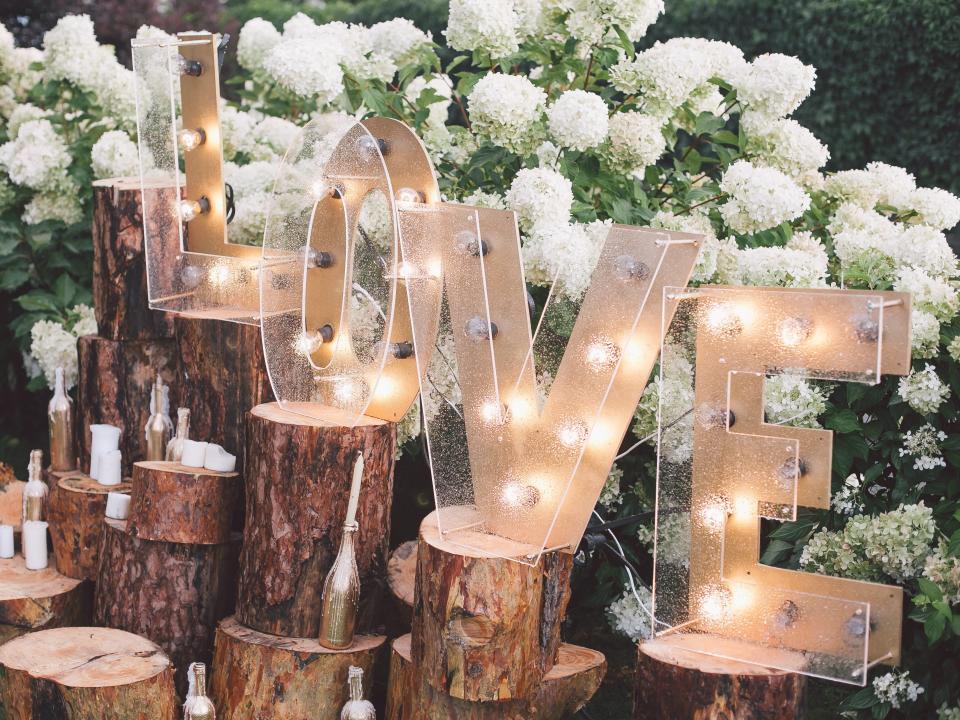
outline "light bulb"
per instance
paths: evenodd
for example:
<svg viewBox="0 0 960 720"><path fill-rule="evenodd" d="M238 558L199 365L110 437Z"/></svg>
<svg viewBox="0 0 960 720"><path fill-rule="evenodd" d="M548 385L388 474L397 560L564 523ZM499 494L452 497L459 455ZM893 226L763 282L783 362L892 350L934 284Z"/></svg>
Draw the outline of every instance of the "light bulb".
<svg viewBox="0 0 960 720"><path fill-rule="evenodd" d="M464 333L466 337L475 342L479 342L488 338L497 336L498 329L495 323L490 323L485 319L479 316L474 316L467 321L464 328Z"/></svg>
<svg viewBox="0 0 960 720"><path fill-rule="evenodd" d="M208 271L208 280L211 285L219 287L227 283L230 276L230 270L228 266L219 263L210 267Z"/></svg>
<svg viewBox="0 0 960 720"><path fill-rule="evenodd" d="M401 278L408 279L418 277L419 271L417 267L411 263L406 261L400 261L396 267L396 275Z"/></svg>
<svg viewBox="0 0 960 720"><path fill-rule="evenodd" d="M732 304L728 303L714 303L709 309L706 314L706 325L711 332L722 337L731 337L740 334L743 329L743 323L740 314Z"/></svg>
<svg viewBox="0 0 960 720"><path fill-rule="evenodd" d="M460 254L474 257L485 256L489 251L486 242L479 240L477 236L474 232L467 230L457 232L454 239L455 243L455 248Z"/></svg>
<svg viewBox="0 0 960 720"><path fill-rule="evenodd" d="M521 397L517 397L508 403L509 413L509 419L522 422L531 418L534 414L534 407L532 403L525 398Z"/></svg>
<svg viewBox="0 0 960 720"><path fill-rule="evenodd" d="M774 623L777 627L785 629L794 625L800 616L800 609L792 600L785 600L779 607L774 616Z"/></svg>
<svg viewBox="0 0 960 720"><path fill-rule="evenodd" d="M372 137L371 135L366 134L357 139L357 147L366 158L374 158L378 150L382 154L386 154L388 149L388 145L386 141L382 139Z"/></svg>
<svg viewBox="0 0 960 720"><path fill-rule="evenodd" d="M779 323L778 330L779 337L782 344L789 347L795 347L810 337L812 330L812 322L805 318L791 317L783 320Z"/></svg>
<svg viewBox="0 0 960 720"><path fill-rule="evenodd" d="M329 252L319 251L313 248L307 248L306 253L306 264L308 268L313 268L326 269L332 267L334 263L334 258Z"/></svg>
<svg viewBox="0 0 960 720"><path fill-rule="evenodd" d="M609 370L614 367L619 357L620 352L615 343L608 338L601 337L593 340L587 347L585 353L585 362L592 371L599 372Z"/></svg>
<svg viewBox="0 0 960 720"><path fill-rule="evenodd" d="M322 344L322 340L316 331L305 331L300 334L294 344L294 349L304 355L309 356L316 352Z"/></svg>
<svg viewBox="0 0 960 720"><path fill-rule="evenodd" d="M716 587L704 593L700 600L699 607L699 613L705 619L711 622L718 622L724 620L728 615L731 605L731 593L726 587Z"/></svg>
<svg viewBox="0 0 960 720"><path fill-rule="evenodd" d="M854 337L861 343L876 343L879 338L879 323L875 320L869 317L860 316L852 319Z"/></svg>
<svg viewBox="0 0 960 720"><path fill-rule="evenodd" d="M843 627L845 640L849 643L855 644L861 641L866 636L867 630L867 623L863 610L858 608L851 617L845 621Z"/></svg>
<svg viewBox="0 0 960 720"><path fill-rule="evenodd" d="M394 395L398 389L398 385L397 381L390 377L381 375L377 381L374 392L375 396L379 398L390 397Z"/></svg>
<svg viewBox="0 0 960 720"><path fill-rule="evenodd" d="M438 258L430 258L427 263L427 271L430 276L437 279L442 278L442 261Z"/></svg>
<svg viewBox="0 0 960 720"><path fill-rule="evenodd" d="M483 402L479 409L479 414L482 421L487 424L502 424L505 419L500 404L492 398Z"/></svg>
<svg viewBox="0 0 960 720"><path fill-rule="evenodd" d="M181 217L184 222L190 222L198 216L205 213L209 212L210 208L209 200L206 197L202 196L196 200L185 199L180 201L179 206Z"/></svg>
<svg viewBox="0 0 960 720"><path fill-rule="evenodd" d="M723 529L728 514L726 504L721 498L717 498L704 505L700 512L700 517L701 523L704 527L713 532L718 532Z"/></svg>
<svg viewBox="0 0 960 720"><path fill-rule="evenodd" d="M624 282L639 280L644 280L649 277L650 271L649 267L644 263L629 255L621 255L614 259L614 271L617 278Z"/></svg>
<svg viewBox="0 0 960 720"><path fill-rule="evenodd" d="M570 448L576 448L583 444L587 433L587 428L584 423L576 420L569 420L560 425L557 431L557 436L561 445Z"/></svg>
<svg viewBox="0 0 960 720"><path fill-rule="evenodd" d="M511 481L504 486L502 496L505 503L512 506L529 509L535 506L540 500L540 492L533 485L526 485L516 481Z"/></svg>
<svg viewBox="0 0 960 720"><path fill-rule="evenodd" d="M183 150L188 152L193 150L203 144L206 139L206 133L202 128L194 129L188 129L186 128L179 131L178 136L179 143Z"/></svg>
<svg viewBox="0 0 960 720"><path fill-rule="evenodd" d="M332 184L322 177L313 182L310 188L313 197L319 200L330 198L338 199L343 197L345 190L344 186L337 184Z"/></svg>
<svg viewBox="0 0 960 720"><path fill-rule="evenodd" d="M415 189L407 187L402 187L396 193L396 198L399 203L412 204L417 204L424 203L425 199L422 193Z"/></svg>
<svg viewBox="0 0 960 720"><path fill-rule="evenodd" d="M341 377L335 382L333 390L336 400L342 403L349 403L355 401L361 394L363 390L363 386L362 382L356 379L348 377Z"/></svg>
<svg viewBox="0 0 960 720"><path fill-rule="evenodd" d="M176 71L178 74L193 77L199 77L202 73L203 67L199 60L189 60L182 55L178 53Z"/></svg>
<svg viewBox="0 0 960 720"><path fill-rule="evenodd" d="M757 517L757 503L755 499L745 496L739 496L734 500L733 514L736 519L741 520Z"/></svg>

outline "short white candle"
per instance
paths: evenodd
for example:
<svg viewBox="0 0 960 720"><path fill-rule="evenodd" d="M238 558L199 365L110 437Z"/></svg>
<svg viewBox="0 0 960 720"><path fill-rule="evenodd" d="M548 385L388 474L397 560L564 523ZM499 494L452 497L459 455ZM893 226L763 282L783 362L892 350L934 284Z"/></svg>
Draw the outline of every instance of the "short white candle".
<svg viewBox="0 0 960 720"><path fill-rule="evenodd" d="M108 451L101 454L99 460L99 475L98 482L102 485L113 486L121 484L122 480L122 455L121 451L117 449Z"/></svg>
<svg viewBox="0 0 960 720"><path fill-rule="evenodd" d="M26 568L30 570L40 570L48 567L47 531L48 523L44 521L24 521L22 529L22 550Z"/></svg>
<svg viewBox="0 0 960 720"><path fill-rule="evenodd" d="M90 424L91 441L90 477L99 481L99 466L100 456L107 451L119 449L119 440L121 431L119 427L103 424Z"/></svg>
<svg viewBox="0 0 960 720"><path fill-rule="evenodd" d="M119 520L126 520L129 515L129 510L131 499L130 495L111 491L108 495L105 514L109 518Z"/></svg>
<svg viewBox="0 0 960 720"><path fill-rule="evenodd" d="M183 451L181 460L181 464L188 467L200 468L204 467L205 456L208 443L186 439L183 443Z"/></svg>
<svg viewBox="0 0 960 720"><path fill-rule="evenodd" d="M228 452L221 446L213 443L209 443L206 448L204 458L204 468L211 470L222 472L233 472L236 466L236 457Z"/></svg>
<svg viewBox="0 0 960 720"><path fill-rule="evenodd" d="M0 526L0 558L12 558L15 552L14 541L14 526L5 524Z"/></svg>
<svg viewBox="0 0 960 720"><path fill-rule="evenodd" d="M357 459L354 467L353 474L351 491L349 499L347 513L345 521L346 524L353 524L356 520L356 516L361 485L364 467L364 461L362 453L358 453Z"/></svg>

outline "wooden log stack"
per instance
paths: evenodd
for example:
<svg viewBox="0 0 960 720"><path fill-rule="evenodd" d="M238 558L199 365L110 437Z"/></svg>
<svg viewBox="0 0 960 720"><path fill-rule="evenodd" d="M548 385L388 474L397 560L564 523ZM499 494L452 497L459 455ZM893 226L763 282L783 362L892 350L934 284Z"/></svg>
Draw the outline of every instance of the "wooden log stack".
<svg viewBox="0 0 960 720"><path fill-rule="evenodd" d="M89 582L64 576L54 569L52 561L46 569L33 571L26 568L22 554L9 559L0 559L0 644L23 634L40 630L90 623L92 599L92 588Z"/></svg>

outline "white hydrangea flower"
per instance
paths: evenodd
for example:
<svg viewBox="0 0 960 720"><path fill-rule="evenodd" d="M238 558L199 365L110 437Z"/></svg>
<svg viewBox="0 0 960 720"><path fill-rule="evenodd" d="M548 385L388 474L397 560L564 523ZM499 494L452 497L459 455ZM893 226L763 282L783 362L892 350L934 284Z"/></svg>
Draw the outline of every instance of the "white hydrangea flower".
<svg viewBox="0 0 960 720"><path fill-rule="evenodd" d="M664 428L661 439L661 453L665 461L673 463L683 463L690 459L692 448L693 415L690 411L694 404L693 365L683 354L681 349L673 345L667 345L660 360L661 372L656 373L653 381L647 385L635 412L632 430L635 435L656 442L659 412L662 417Z"/></svg>
<svg viewBox="0 0 960 720"><path fill-rule="evenodd" d="M338 97L343 90L343 73L339 65L339 58L336 49L313 38L299 38L283 41L268 52L263 62L263 69L269 75L282 87L299 96L309 99L316 99L318 106L328 104Z"/></svg>
<svg viewBox="0 0 960 720"><path fill-rule="evenodd" d="M234 159L238 153L252 154L256 146L254 138L254 129L262 116L258 113L242 111L231 105L221 102L221 129L223 140L222 145L225 160L230 161Z"/></svg>
<svg viewBox="0 0 960 720"><path fill-rule="evenodd" d="M896 270L900 263L898 257L902 228L871 209L865 209L851 202L846 202L840 205L828 225L828 230L833 235L835 253L840 262L842 277L846 282L848 276L866 283L870 287L876 287L893 280Z"/></svg>
<svg viewBox="0 0 960 720"><path fill-rule="evenodd" d="M556 145L549 141L543 141L536 149L535 153L538 159L538 165L545 168L556 169L561 151Z"/></svg>
<svg viewBox="0 0 960 720"><path fill-rule="evenodd" d="M949 707L947 702L945 700L937 710L937 720L960 720L960 706Z"/></svg>
<svg viewBox="0 0 960 720"><path fill-rule="evenodd" d="M865 506L860 494L863 487L864 479L862 475L856 474L851 474L845 480L839 491L833 494L831 501L831 509L836 512L845 515L852 515L863 511Z"/></svg>
<svg viewBox="0 0 960 720"><path fill-rule="evenodd" d="M820 428L819 416L827 409L827 393L823 388L798 375L790 372L767 377L764 383L764 409L767 423L789 425L795 427Z"/></svg>
<svg viewBox="0 0 960 720"><path fill-rule="evenodd" d="M949 322L957 313L960 308L960 300L957 289L951 284L939 278L933 277L923 270L911 267L902 267L898 272L893 288L898 291L911 293L913 297L913 307L932 313L942 323Z"/></svg>
<svg viewBox="0 0 960 720"><path fill-rule="evenodd" d="M54 190L65 181L67 168L73 160L65 143L56 132L49 120L42 118L23 123L15 139L0 146L0 164L14 183L36 190Z"/></svg>
<svg viewBox="0 0 960 720"><path fill-rule="evenodd" d="M940 339L940 323L934 315L928 312L913 308L911 312L912 335L911 344L914 358L931 358L937 356Z"/></svg>
<svg viewBox="0 0 960 720"><path fill-rule="evenodd" d="M430 36L415 26L413 22L404 18L395 18L390 20L373 24L369 30L370 41L374 52L387 58L392 62L401 67L413 61L420 51L432 45L432 40Z"/></svg>
<svg viewBox="0 0 960 720"><path fill-rule="evenodd" d="M958 273L958 261L943 232L924 225L914 225L906 228L903 232L899 241L897 254L899 261L923 270L935 277L946 278L955 277Z"/></svg>
<svg viewBox="0 0 960 720"><path fill-rule="evenodd" d="M522 153L536 146L541 138L541 120L546 101L546 93L524 77L498 73L491 73L480 79L469 95L469 108L473 131L490 138L493 143L513 151Z"/></svg>
<svg viewBox="0 0 960 720"><path fill-rule="evenodd" d="M71 182L53 191L46 191L35 194L25 207L21 219L28 225L33 225L49 220L58 221L68 225L82 221L84 216L78 188Z"/></svg>
<svg viewBox="0 0 960 720"><path fill-rule="evenodd" d="M457 50L485 52L495 59L502 58L518 51L520 39L518 32L519 19L515 11L512 0L451 0L449 7L449 15L447 29L443 32L450 47Z"/></svg>
<svg viewBox="0 0 960 720"><path fill-rule="evenodd" d="M609 624L613 630L626 636L635 642L649 638L651 633L650 608L653 604L650 590L639 584L636 589L640 596L640 600L628 586L622 596L612 602L606 612Z"/></svg>
<svg viewBox="0 0 960 720"><path fill-rule="evenodd" d="M139 172L139 158L137 146L126 132L118 130L104 132L94 145L91 151L92 171L96 179L137 176Z"/></svg>
<svg viewBox="0 0 960 720"><path fill-rule="evenodd" d="M602 489L597 502L603 507L608 509L620 503L622 499L621 494L621 482L623 478L623 470L613 464Z"/></svg>
<svg viewBox="0 0 960 720"><path fill-rule="evenodd" d="M947 346L947 351L951 358L960 363L960 334L951 340Z"/></svg>
<svg viewBox="0 0 960 720"><path fill-rule="evenodd" d="M297 125L283 118L269 116L262 119L253 129L253 137L255 145L251 153L254 160L270 160L281 157L286 153L299 131Z"/></svg>
<svg viewBox="0 0 960 720"><path fill-rule="evenodd" d="M704 236L700 246L697 262L692 273L691 280L695 282L707 282L714 276L717 271L718 258L721 250L721 244L707 215L695 211L679 215L660 210L651 221L651 227L682 232L696 233Z"/></svg>
<svg viewBox="0 0 960 720"><path fill-rule="evenodd" d="M31 327L30 359L35 362L46 379L50 388L53 388L56 368L62 367L64 371L64 382L68 390L76 383L78 370L77 349L77 339L80 335L91 334L97 331L92 309L87 306L79 305L71 309L80 316L72 331L67 329L60 323L48 320L40 320Z"/></svg>
<svg viewBox="0 0 960 720"><path fill-rule="evenodd" d="M267 192L271 190L279 170L279 164L275 162L257 161L240 166L232 162L226 162L224 166L225 181L231 185L239 199L254 193Z"/></svg>
<svg viewBox="0 0 960 720"><path fill-rule="evenodd" d="M85 335L92 335L97 333L98 329L94 308L85 304L80 304L72 307L71 312L77 315L76 319L71 330L76 337L81 337Z"/></svg>
<svg viewBox="0 0 960 720"><path fill-rule="evenodd" d="M655 164L664 153L667 146L663 131L663 119L634 111L617 113L609 120L609 157L611 167L626 174L641 172L646 166Z"/></svg>
<svg viewBox="0 0 960 720"><path fill-rule="evenodd" d="M940 467L946 467L946 462L942 456L941 443L947 439L947 434L928 423L913 431L908 431L903 435L901 447L898 452L901 457L910 456L914 458L914 469L921 470L930 470Z"/></svg>
<svg viewBox="0 0 960 720"><path fill-rule="evenodd" d="M923 576L938 586L943 594L945 601L952 605L960 605L960 558L948 554L948 547L945 542L941 542L937 550L927 558L923 572Z"/></svg>
<svg viewBox="0 0 960 720"><path fill-rule="evenodd" d="M824 187L827 194L845 203L851 203L866 210L871 210L878 204L880 191L872 175L866 170L845 170L829 175L826 179Z"/></svg>
<svg viewBox="0 0 960 720"><path fill-rule="evenodd" d="M530 230L542 222L563 223L569 217L573 201L572 182L560 173L548 168L525 168L518 172L505 196L507 206L517 212L520 226L524 230Z"/></svg>
<svg viewBox="0 0 960 720"><path fill-rule="evenodd" d="M648 29L664 11L664 0L558 0L554 5L566 14L565 26L570 35L588 44L596 43L605 37L615 25L620 27L631 41L636 42L645 36Z"/></svg>
<svg viewBox="0 0 960 720"><path fill-rule="evenodd" d="M544 33L548 25L547 11L549 6L541 0L514 0L513 9L517 16L517 32L521 40L532 37L539 37Z"/></svg>
<svg viewBox="0 0 960 720"><path fill-rule="evenodd" d="M918 188L911 195L908 207L917 213L917 221L924 224L940 230L948 230L960 223L960 198L945 190L937 188Z"/></svg>
<svg viewBox="0 0 960 720"><path fill-rule="evenodd" d="M503 196L494 192L487 192L478 189L461 199L462 204L486 208L499 209L503 210L507 209L507 202Z"/></svg>
<svg viewBox="0 0 960 720"><path fill-rule="evenodd" d="M547 111L548 127L553 138L563 147L583 151L601 144L606 138L608 130L608 118L606 102L597 94L578 89L563 92Z"/></svg>
<svg viewBox="0 0 960 720"><path fill-rule="evenodd" d="M32 120L37 120L45 117L51 114L49 110L42 109L30 103L18 104L9 116L7 123L7 134L9 138L14 139L17 137L20 128L23 124Z"/></svg>
<svg viewBox="0 0 960 720"><path fill-rule="evenodd" d="M909 670L892 670L874 679L872 685L875 696L882 702L889 703L893 708L898 709L904 704L910 702L915 702L921 694L925 692L924 688L909 678Z"/></svg>
<svg viewBox="0 0 960 720"><path fill-rule="evenodd" d="M394 460L399 460L403 453L403 446L419 437L422 431L420 402L417 398L408 411L397 424L397 436Z"/></svg>
<svg viewBox="0 0 960 720"><path fill-rule="evenodd" d="M909 209L911 198L916 189L916 185L914 176L901 167L893 166L880 162L870 162L866 168L876 186L878 194L878 202L883 205L899 209Z"/></svg>
<svg viewBox="0 0 960 720"><path fill-rule="evenodd" d="M810 197L792 180L782 172L773 168L755 166L748 161L739 160L728 168L721 179L720 189L729 196L726 202L720 206L720 212L728 226L736 233L749 234L772 228L801 216L810 206Z"/></svg>
<svg viewBox="0 0 960 720"><path fill-rule="evenodd" d="M717 280L722 284L794 287L825 287L828 271L828 258L826 249L816 241L805 246L764 247L740 249L732 239L722 241L717 263Z"/></svg>
<svg viewBox="0 0 960 720"><path fill-rule="evenodd" d="M899 380L898 391L899 395L913 409L922 415L934 414L943 402L951 396L950 386L941 381L936 369L933 365L926 363L924 369L919 371L912 370L909 375L903 377Z"/></svg>
<svg viewBox="0 0 960 720"><path fill-rule="evenodd" d="M807 129L791 118L772 118L766 115L747 112L741 117L741 126L746 134L746 150L749 155L763 164L780 170L798 182L803 183L820 178L819 169L825 165L830 156L828 149Z"/></svg>
<svg viewBox="0 0 960 720"><path fill-rule="evenodd" d="M12 76L9 80L8 86L17 98L25 98L30 91L42 80L44 70L32 68L35 64L44 62L45 56L40 48L26 47L24 48L15 48L12 59Z"/></svg>
<svg viewBox="0 0 960 720"><path fill-rule="evenodd" d="M7 29L5 25L0 25L0 74L7 77L11 72L13 61L13 56L15 48L15 40L11 32Z"/></svg>
<svg viewBox="0 0 960 720"><path fill-rule="evenodd" d="M260 18L253 18L245 23L240 31L237 47L237 59L240 66L252 72L262 70L266 54L281 42L281 35L271 22Z"/></svg>
<svg viewBox="0 0 960 720"><path fill-rule="evenodd" d="M527 237L522 248L523 263L527 280L535 285L548 286L555 282L554 289L575 302L580 300L590 284L590 280L609 228L609 222L598 221L588 224L553 222L544 222L537 225Z"/></svg>
<svg viewBox="0 0 960 720"><path fill-rule="evenodd" d="M737 99L752 111L775 117L783 117L791 114L815 88L816 72L814 67L803 64L798 58L776 53L757 56L751 63L736 67L728 79L737 92Z"/></svg>

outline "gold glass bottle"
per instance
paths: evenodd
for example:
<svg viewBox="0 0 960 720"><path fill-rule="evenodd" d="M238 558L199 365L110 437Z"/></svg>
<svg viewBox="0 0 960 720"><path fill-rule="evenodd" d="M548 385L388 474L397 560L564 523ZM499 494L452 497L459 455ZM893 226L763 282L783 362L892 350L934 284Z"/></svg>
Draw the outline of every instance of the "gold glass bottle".
<svg viewBox="0 0 960 720"><path fill-rule="evenodd" d="M172 423L166 414L164 406L164 387L162 379L158 373L152 392L151 407L151 414L148 420L145 430L147 445L146 461L161 461L166 459L166 449L171 435Z"/></svg>
<svg viewBox="0 0 960 720"><path fill-rule="evenodd" d="M189 438L190 410L187 408L179 408L177 425L175 437L169 442L166 452L166 461L180 462L182 459L184 440Z"/></svg>
<svg viewBox="0 0 960 720"><path fill-rule="evenodd" d="M22 521L45 521L47 516L47 509L48 489L42 478L42 450L31 450L28 468L28 480L23 490L23 500Z"/></svg>
<svg viewBox="0 0 960 720"><path fill-rule="evenodd" d="M73 419L73 407L72 402L65 390L63 367L56 368L54 394L48 405L48 415L51 469L55 471L75 470L76 466L76 458Z"/></svg>
<svg viewBox="0 0 960 720"><path fill-rule="evenodd" d="M206 693L206 666L202 663L193 663L193 670L195 685L195 694L185 704L185 720L214 720L216 715L214 704Z"/></svg>
<svg viewBox="0 0 960 720"><path fill-rule="evenodd" d="M350 666L348 672L349 701L343 706L339 720L376 720L376 713L375 708L371 702L363 698L363 691L362 687L363 671L361 667Z"/></svg>

